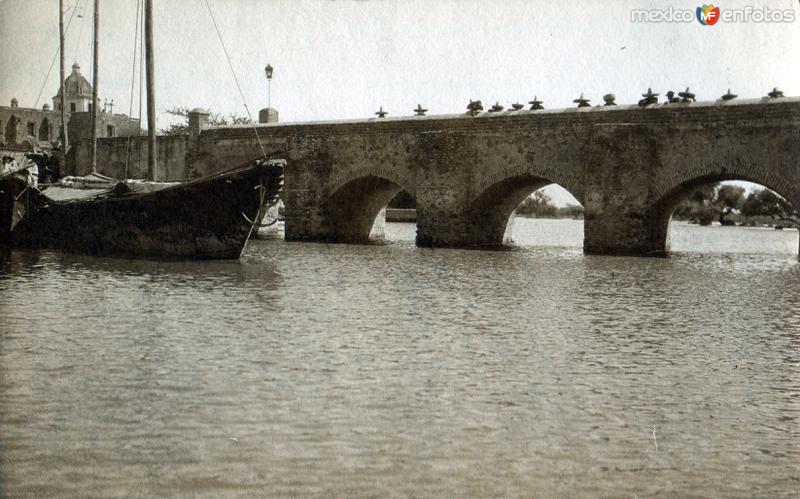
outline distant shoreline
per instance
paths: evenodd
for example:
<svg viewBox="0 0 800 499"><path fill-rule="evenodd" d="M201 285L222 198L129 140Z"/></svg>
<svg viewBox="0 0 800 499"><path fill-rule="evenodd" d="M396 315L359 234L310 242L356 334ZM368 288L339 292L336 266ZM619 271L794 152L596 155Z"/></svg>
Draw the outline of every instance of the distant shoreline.
<svg viewBox="0 0 800 499"><path fill-rule="evenodd" d="M746 220L748 219L741 219L737 220L731 220L732 223L724 225L715 220L710 225L703 225L689 220L673 218L672 221L700 227L718 227L723 226L780 230L798 230L797 228L787 225L782 224L766 217ZM416 209L412 208L386 208L386 222L395 223L416 223ZM572 220L584 220L583 212L579 213L574 213L570 215L557 213L553 214L524 214L516 213L515 217L519 218L534 219L561 220L561 219Z"/></svg>

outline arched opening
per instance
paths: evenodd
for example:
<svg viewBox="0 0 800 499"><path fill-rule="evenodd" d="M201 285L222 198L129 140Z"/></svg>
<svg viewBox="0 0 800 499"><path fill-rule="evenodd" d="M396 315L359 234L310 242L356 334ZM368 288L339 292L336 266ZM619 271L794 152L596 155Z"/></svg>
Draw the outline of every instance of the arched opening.
<svg viewBox="0 0 800 499"><path fill-rule="evenodd" d="M51 125L49 119L45 117L42 121L39 127L38 133L38 137L40 141L49 141L51 136Z"/></svg>
<svg viewBox="0 0 800 499"><path fill-rule="evenodd" d="M389 202L386 209L385 228L385 239L389 240L404 241L415 241L416 237L416 224L417 220L416 199L413 195L404 190L400 190Z"/></svg>
<svg viewBox="0 0 800 499"><path fill-rule="evenodd" d="M579 201L567 190L548 179L530 175L522 175L508 178L491 186L470 204L467 214L467 230L469 239L480 247L497 247L511 243L526 245L536 245L548 242L541 236L549 230L544 225L554 225L542 221L562 218L577 221L571 231L580 233L574 242L566 242L562 239L548 241L553 245L581 245L583 234L582 220L583 216L583 208Z"/></svg>
<svg viewBox="0 0 800 499"><path fill-rule="evenodd" d="M404 190L401 190L392 198L388 204L388 208L399 209L416 209L416 200L413 195Z"/></svg>
<svg viewBox="0 0 800 499"><path fill-rule="evenodd" d="M383 178L371 175L358 178L347 183L341 187L321 204L322 228L325 234L324 239L329 242L360 244L364 244L376 239L383 239L383 221L384 209L392 198L402 190L402 186Z"/></svg>
<svg viewBox="0 0 800 499"><path fill-rule="evenodd" d="M664 241L666 249L674 251L729 252L797 254L798 250L800 219L796 197L792 203L792 193L780 192L770 186L750 178L713 176L700 178L684 183L668 192L655 206L657 223L654 227L655 236Z"/></svg>
<svg viewBox="0 0 800 499"><path fill-rule="evenodd" d="M6 144L17 144L17 130L20 119L13 114L9 119L4 131L4 135Z"/></svg>

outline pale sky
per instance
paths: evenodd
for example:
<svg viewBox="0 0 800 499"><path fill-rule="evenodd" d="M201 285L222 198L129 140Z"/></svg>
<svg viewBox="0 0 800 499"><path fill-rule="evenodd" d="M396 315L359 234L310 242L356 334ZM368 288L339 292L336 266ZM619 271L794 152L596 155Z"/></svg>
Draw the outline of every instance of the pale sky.
<svg viewBox="0 0 800 499"><path fill-rule="evenodd" d="M252 113L267 105L267 86L263 68L269 61L275 68L271 103L281 112L281 121L290 121L369 117L381 105L393 115L409 115L418 102L437 115L463 112L469 99L482 99L484 104L526 102L538 95L547 107L569 107L582 91L596 104L602 103L602 94L615 92L619 103L635 103L649 85L659 92L691 86L700 100L716 98L730 88L743 97L759 97L777 85L789 95L800 95L800 0L745 1L726 0L723 9L765 4L775 9L795 9L796 22L701 25L697 23L631 23L631 8L668 8L695 9L699 2L630 0L626 1L591 0L560 2L501 0L209 0ZM243 105L203 0L155 0L156 88L158 110L177 105L244 114ZM58 0L0 0L0 103L17 96L21 106L33 106L57 47ZM100 97L115 100L115 111L128 113L133 57L136 0L101 0ZM83 18L74 17L67 36L67 67L77 60L91 83L91 0L66 0L66 6L78 5ZM57 62L48 79L38 106L52 98L58 87Z"/></svg>
<svg viewBox="0 0 800 499"><path fill-rule="evenodd" d="M777 85L788 95L800 95L800 0L727 0L717 5L723 10L752 6L794 10L794 23L722 23L705 27L695 20L688 23L632 23L631 9L696 9L700 3L681 0L574 0L565 2L513 0L209 0L254 119L267 102L267 84L263 67L270 62L275 69L272 85L272 106L279 110L281 122L371 117L380 105L393 116L410 115L418 103L430 109L429 114L464 113L469 99L481 99L484 105L526 103L536 95L549 107L573 107L572 101L582 92L598 105L605 93L615 92L618 103L635 103L649 86L659 93L691 87L700 100L713 100L730 88L742 97L759 97ZM155 0L156 89L159 129L169 123L163 109L174 106L205 107L217 112L246 114L204 0ZM0 101L6 105L15 96L23 107L32 107L47 74L58 44L58 0L0 0ZM129 113L137 0L101 0L100 99L114 99L116 112ZM67 67L77 60L91 83L91 38L92 0L65 0L66 6L78 8L67 35ZM58 62L47 79L37 107L50 102L58 87Z"/></svg>

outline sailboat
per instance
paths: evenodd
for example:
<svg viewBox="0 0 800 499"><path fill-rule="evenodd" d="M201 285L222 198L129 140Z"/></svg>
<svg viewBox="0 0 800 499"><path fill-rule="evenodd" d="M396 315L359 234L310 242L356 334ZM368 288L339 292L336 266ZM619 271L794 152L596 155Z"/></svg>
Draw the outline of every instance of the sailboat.
<svg viewBox="0 0 800 499"><path fill-rule="evenodd" d="M67 177L57 184L41 189L23 179L26 165L0 176L0 243L18 247L48 248L98 256L158 259L238 259L268 210L278 202L283 183L284 160L263 156L210 176L182 183L155 182L155 108L153 94L152 21L152 0L145 0L149 150L148 166L150 181L120 181L95 173L81 178ZM46 159L43 155L29 154L28 161L41 162ZM95 9L95 75L97 75L96 13ZM63 24L62 20L62 66L61 83L63 87Z"/></svg>

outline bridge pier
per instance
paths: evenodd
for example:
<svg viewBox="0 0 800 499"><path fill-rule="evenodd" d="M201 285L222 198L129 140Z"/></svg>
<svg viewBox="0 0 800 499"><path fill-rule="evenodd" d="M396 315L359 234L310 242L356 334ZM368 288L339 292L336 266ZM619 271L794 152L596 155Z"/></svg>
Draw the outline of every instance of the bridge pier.
<svg viewBox="0 0 800 499"><path fill-rule="evenodd" d="M666 256L666 233L661 233L658 222L645 214L629 211L625 213L605 213L599 214L586 211L584 221L584 253L589 254L629 256Z"/></svg>
<svg viewBox="0 0 800 499"><path fill-rule="evenodd" d="M376 216L396 192L404 189L416 199L418 223L417 245L435 247L492 248L507 241L510 214L535 189L552 182L562 186L578 199L585 209L584 252L594 254L654 256L666 254L666 238L672 209L699 186L725 180L745 180L762 184L800 207L800 133L800 98L767 98L755 100L700 102L646 106L616 106L545 112L523 111L288 124L259 124L259 138L249 126L202 129L192 156L194 170L208 173L222 165L236 164L257 156L261 148L285 159L286 240L358 243L369 241Z"/></svg>
<svg viewBox="0 0 800 499"><path fill-rule="evenodd" d="M643 256L664 256L666 252L666 226L661 219L662 215L652 205L650 193L653 175L659 168L659 144L652 129L644 125L619 123L596 125L592 127L591 138L584 176L586 186L584 211L584 253L589 254Z"/></svg>
<svg viewBox="0 0 800 499"><path fill-rule="evenodd" d="M463 200L454 200L450 205L445 207L440 203L424 205L417 201L417 221L418 225L417 246L465 248L470 249L492 249L511 242L511 230L513 223L514 210L530 193L549 182L538 179L534 183L530 181L508 182L515 185L513 189L491 189L483 196L466 205Z"/></svg>

